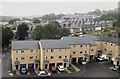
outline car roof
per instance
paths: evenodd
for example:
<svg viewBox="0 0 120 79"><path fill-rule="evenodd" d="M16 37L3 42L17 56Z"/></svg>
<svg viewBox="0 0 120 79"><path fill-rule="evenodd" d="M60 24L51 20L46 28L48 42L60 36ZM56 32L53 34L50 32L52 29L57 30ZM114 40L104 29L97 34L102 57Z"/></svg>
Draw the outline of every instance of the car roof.
<svg viewBox="0 0 120 79"><path fill-rule="evenodd" d="M63 68L63 66L59 65L60 68Z"/></svg>
<svg viewBox="0 0 120 79"><path fill-rule="evenodd" d="M40 73L45 73L45 71L40 71Z"/></svg>

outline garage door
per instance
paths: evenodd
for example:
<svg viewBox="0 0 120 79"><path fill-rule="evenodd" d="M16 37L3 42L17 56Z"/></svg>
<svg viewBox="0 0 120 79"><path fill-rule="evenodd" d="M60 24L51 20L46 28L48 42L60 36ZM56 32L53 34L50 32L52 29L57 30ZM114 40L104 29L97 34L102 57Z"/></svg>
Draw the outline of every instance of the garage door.
<svg viewBox="0 0 120 79"><path fill-rule="evenodd" d="M72 63L76 63L76 58L72 58Z"/></svg>
<svg viewBox="0 0 120 79"><path fill-rule="evenodd" d="M55 68L55 63L50 63L49 65L50 69L53 65Z"/></svg>
<svg viewBox="0 0 120 79"><path fill-rule="evenodd" d="M34 69L34 63L30 63L32 64L28 64L28 69Z"/></svg>
<svg viewBox="0 0 120 79"><path fill-rule="evenodd" d="M20 64L20 68L26 68L26 64Z"/></svg>
<svg viewBox="0 0 120 79"><path fill-rule="evenodd" d="M57 63L57 66L62 65L62 63Z"/></svg>

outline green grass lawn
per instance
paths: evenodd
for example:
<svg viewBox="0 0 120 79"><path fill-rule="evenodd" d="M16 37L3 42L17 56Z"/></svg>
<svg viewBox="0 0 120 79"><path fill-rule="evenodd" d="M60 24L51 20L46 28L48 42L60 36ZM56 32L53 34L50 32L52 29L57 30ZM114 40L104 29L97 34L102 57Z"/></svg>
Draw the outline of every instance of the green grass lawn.
<svg viewBox="0 0 120 79"><path fill-rule="evenodd" d="M69 68L68 66L68 70L73 73L76 72L75 69L70 66Z"/></svg>

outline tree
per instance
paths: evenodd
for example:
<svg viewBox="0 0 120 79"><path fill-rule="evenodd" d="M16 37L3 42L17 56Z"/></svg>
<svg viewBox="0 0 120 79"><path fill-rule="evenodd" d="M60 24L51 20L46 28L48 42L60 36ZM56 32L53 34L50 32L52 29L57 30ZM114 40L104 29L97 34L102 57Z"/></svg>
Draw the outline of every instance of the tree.
<svg viewBox="0 0 120 79"><path fill-rule="evenodd" d="M11 29L12 28L7 27L6 28L2 28L2 47L8 47L9 43L10 45L10 40L13 38L14 34Z"/></svg>
<svg viewBox="0 0 120 79"><path fill-rule="evenodd" d="M52 21L50 22L46 25L44 27L41 25L36 27L33 32L32 34L32 38L37 40L44 39L59 39L64 36L68 36L70 33L71 32L67 29L62 27L60 27L59 23L56 22L56 21Z"/></svg>
<svg viewBox="0 0 120 79"><path fill-rule="evenodd" d="M34 24L39 23L40 23L40 20L38 19L34 19L33 23L36 23Z"/></svg>
<svg viewBox="0 0 120 79"><path fill-rule="evenodd" d="M41 17L43 20L55 20L56 19L56 15L53 13L49 13L51 14L47 14Z"/></svg>
<svg viewBox="0 0 120 79"><path fill-rule="evenodd" d="M15 21L20 21L20 19L16 18L17 19L13 19L9 21L9 24L14 24Z"/></svg>
<svg viewBox="0 0 120 79"><path fill-rule="evenodd" d="M17 27L17 29L16 36L18 40L25 40L28 36L28 32L29 28L27 24L23 23Z"/></svg>

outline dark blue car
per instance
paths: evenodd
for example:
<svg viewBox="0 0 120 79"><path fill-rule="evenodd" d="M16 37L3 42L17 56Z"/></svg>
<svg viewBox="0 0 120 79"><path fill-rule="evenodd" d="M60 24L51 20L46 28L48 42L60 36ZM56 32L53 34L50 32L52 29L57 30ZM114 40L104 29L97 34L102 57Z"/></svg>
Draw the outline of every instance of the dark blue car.
<svg viewBox="0 0 120 79"><path fill-rule="evenodd" d="M26 74L27 72L26 68L21 68L20 72L21 70L21 74Z"/></svg>

